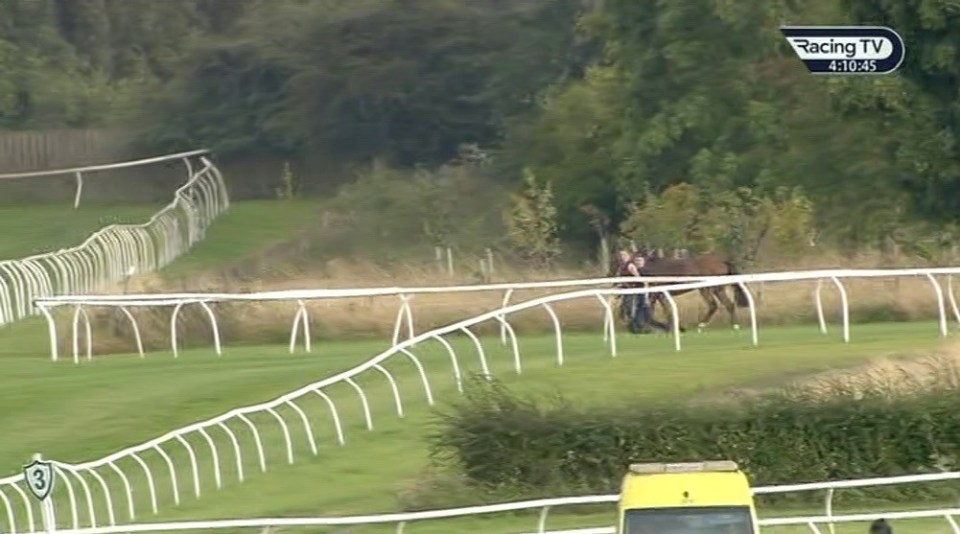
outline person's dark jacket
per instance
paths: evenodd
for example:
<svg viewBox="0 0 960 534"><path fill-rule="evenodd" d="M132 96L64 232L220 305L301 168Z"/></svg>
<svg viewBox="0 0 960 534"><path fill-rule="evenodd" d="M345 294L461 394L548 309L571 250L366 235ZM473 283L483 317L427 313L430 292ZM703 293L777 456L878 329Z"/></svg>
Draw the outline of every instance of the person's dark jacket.
<svg viewBox="0 0 960 534"><path fill-rule="evenodd" d="M869 530L869 534L893 534L892 528L885 520L881 518L874 521L871 525Z"/></svg>

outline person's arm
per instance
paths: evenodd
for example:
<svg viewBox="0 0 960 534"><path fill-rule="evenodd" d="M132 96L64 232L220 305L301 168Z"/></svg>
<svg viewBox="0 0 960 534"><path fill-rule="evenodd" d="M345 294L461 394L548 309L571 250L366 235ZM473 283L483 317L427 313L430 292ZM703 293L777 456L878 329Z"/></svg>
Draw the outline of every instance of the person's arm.
<svg viewBox="0 0 960 534"><path fill-rule="evenodd" d="M633 276L637 276L637 277L641 276L637 267L634 263L631 262L628 266L628 272Z"/></svg>

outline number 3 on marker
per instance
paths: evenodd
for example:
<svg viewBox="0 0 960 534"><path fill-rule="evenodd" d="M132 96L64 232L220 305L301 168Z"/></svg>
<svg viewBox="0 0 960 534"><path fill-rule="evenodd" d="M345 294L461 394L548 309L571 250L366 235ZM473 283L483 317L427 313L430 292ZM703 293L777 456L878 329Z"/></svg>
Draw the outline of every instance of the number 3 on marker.
<svg viewBox="0 0 960 534"><path fill-rule="evenodd" d="M41 491L45 488L47 483L44 472L41 470L36 470L33 472L34 478L34 487L37 491Z"/></svg>
<svg viewBox="0 0 960 534"><path fill-rule="evenodd" d="M55 479L55 474L51 463L40 460L38 455L34 462L24 467L24 481L31 492L38 499L42 501L46 499L50 495Z"/></svg>

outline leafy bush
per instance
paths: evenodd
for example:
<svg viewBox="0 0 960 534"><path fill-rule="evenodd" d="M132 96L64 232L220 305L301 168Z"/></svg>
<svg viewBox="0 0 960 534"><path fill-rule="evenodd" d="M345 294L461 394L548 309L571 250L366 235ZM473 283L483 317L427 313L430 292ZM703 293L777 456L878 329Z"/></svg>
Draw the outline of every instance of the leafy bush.
<svg viewBox="0 0 960 534"><path fill-rule="evenodd" d="M481 166L458 160L432 171L423 170L409 171L389 167L378 163L358 174L357 179L340 190L330 203L330 214L341 222L335 227L318 228L314 240L314 248L326 258L335 253L358 253L370 259L369 250L376 250L379 256L407 253L411 247L421 246L423 251L432 252L426 245L481 250L496 244L503 232L498 214L489 207L503 204L507 193L492 181Z"/></svg>
<svg viewBox="0 0 960 534"><path fill-rule="evenodd" d="M524 191L511 196L510 207L504 211L504 218L508 231L507 235L511 243L528 259L542 266L550 263L553 258L560 254L557 223L551 184L547 182L542 188L538 185L536 177L530 169L524 169Z"/></svg>
<svg viewBox="0 0 960 534"><path fill-rule="evenodd" d="M632 462L731 459L741 464L754 486L956 470L960 451L960 390L956 386L916 388L921 392L892 396L879 389L857 391L835 384L814 394L794 389L757 397L748 402L702 405L624 406L617 408L581 409L559 397L548 404L517 397L499 384L476 382L468 389L465 399L440 417L440 431L431 437L434 458L459 471L480 488L536 494L563 492L617 492L626 466ZM837 502L850 499L926 498L956 496L956 488L915 485L837 493ZM808 493L763 497L768 501L821 500L822 494Z"/></svg>
<svg viewBox="0 0 960 534"><path fill-rule="evenodd" d="M667 188L659 195L648 193L641 201L631 205L628 216L621 226L622 233L640 243L657 248L682 247L698 253L719 252L727 254L740 261L753 261L764 246L780 254L794 254L808 246L813 230L813 204L799 188L778 187L769 196L745 187L721 191L710 191L684 182Z"/></svg>

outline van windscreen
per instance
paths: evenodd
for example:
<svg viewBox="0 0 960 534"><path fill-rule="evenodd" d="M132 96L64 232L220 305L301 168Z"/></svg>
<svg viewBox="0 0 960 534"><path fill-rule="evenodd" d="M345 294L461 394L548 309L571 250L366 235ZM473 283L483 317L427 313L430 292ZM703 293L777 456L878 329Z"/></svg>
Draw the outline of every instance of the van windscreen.
<svg viewBox="0 0 960 534"><path fill-rule="evenodd" d="M746 506L712 506L710 507L687 507L648 509L632 509L626 511L624 519L624 534L755 534L750 508Z"/></svg>

